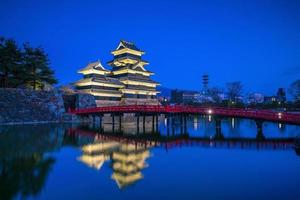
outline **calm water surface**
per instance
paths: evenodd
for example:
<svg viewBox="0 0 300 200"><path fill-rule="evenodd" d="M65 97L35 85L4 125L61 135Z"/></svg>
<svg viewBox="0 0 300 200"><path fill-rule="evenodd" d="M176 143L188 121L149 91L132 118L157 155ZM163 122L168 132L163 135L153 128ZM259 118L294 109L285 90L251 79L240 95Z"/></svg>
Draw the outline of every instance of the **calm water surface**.
<svg viewBox="0 0 300 200"><path fill-rule="evenodd" d="M122 134L117 131L111 133L111 124L105 121L101 131L97 125L89 124L67 124L4 126L0 126L0 199L164 199L300 199L300 154L295 147L295 139L300 133L300 127L296 126L273 123L263 123L263 137L257 137L256 123L250 120L224 119L222 123L221 136L217 137L215 123L207 118L197 117L189 117L187 125L188 134L182 134L180 124L175 120L168 133L164 118L160 120L159 133L151 133L151 122L146 123L145 133L137 134L133 131L136 127L135 123L122 123Z"/></svg>

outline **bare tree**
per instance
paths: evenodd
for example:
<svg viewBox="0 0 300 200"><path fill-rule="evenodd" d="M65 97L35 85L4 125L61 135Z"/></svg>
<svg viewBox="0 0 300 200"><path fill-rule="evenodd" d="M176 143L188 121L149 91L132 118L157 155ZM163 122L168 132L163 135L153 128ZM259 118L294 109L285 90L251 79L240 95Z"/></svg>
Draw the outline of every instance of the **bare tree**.
<svg viewBox="0 0 300 200"><path fill-rule="evenodd" d="M300 79L295 81L290 85L289 90L289 92L295 100L296 101L300 101Z"/></svg>
<svg viewBox="0 0 300 200"><path fill-rule="evenodd" d="M221 103L222 99L220 95L221 95L222 91L221 89L216 87L213 87L208 89L208 94L212 99L215 103Z"/></svg>
<svg viewBox="0 0 300 200"><path fill-rule="evenodd" d="M242 95L242 90L243 88L241 82L229 82L231 83L227 83L227 93L229 100L236 102L238 98Z"/></svg>

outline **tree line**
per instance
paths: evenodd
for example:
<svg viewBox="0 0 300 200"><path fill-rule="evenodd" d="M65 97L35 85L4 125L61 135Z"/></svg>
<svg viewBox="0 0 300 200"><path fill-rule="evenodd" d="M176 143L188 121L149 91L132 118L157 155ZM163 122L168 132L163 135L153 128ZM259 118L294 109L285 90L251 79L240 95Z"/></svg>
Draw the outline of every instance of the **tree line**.
<svg viewBox="0 0 300 200"><path fill-rule="evenodd" d="M231 105L238 105L238 104L242 105L241 99L243 91L243 86L241 82L237 81L235 82L231 82L226 84L226 93L228 97L228 102L226 102L226 104ZM287 90L291 96L293 101L292 105L299 106L300 104L300 79L292 82ZM222 103L222 97L219 95L225 92L221 89L217 87L212 87L208 89L207 93L209 97L210 96L215 103L220 104ZM286 103L288 102L283 102L284 104L280 106L286 106L287 104Z"/></svg>
<svg viewBox="0 0 300 200"><path fill-rule="evenodd" d="M240 99L239 99L242 95L243 87L242 83L238 81L234 82L230 82L226 84L226 93L230 102L236 103L240 101ZM209 87L207 92L214 102L220 103L222 100L222 96L221 98L220 94L225 92L221 89L217 87L211 87L210 89Z"/></svg>
<svg viewBox="0 0 300 200"><path fill-rule="evenodd" d="M21 48L17 44L15 40L11 39L7 39L3 37L0 37L0 88L30 88L34 90L42 90L48 85L53 85L57 83L57 79L55 77L54 72L50 67L50 62L48 56L45 52L42 47L31 47L29 43L24 43Z"/></svg>

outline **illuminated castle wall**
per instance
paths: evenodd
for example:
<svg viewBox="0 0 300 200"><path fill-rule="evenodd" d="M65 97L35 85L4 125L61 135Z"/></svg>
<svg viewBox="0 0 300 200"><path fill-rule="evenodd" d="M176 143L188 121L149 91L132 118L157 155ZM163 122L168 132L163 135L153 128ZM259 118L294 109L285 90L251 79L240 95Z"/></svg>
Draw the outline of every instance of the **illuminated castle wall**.
<svg viewBox="0 0 300 200"><path fill-rule="evenodd" d="M154 81L149 77L155 73L146 70L145 66L149 64L148 62L142 59L142 56L145 52L139 49L132 43L122 40L121 40L117 48L111 52L114 59L108 62L112 69L107 71L99 61L90 63L84 68L77 72L83 74L84 78L75 83L76 88L81 92L91 94L95 97L98 106L106 105L129 104L159 104L155 96L159 93L155 88L160 84Z"/></svg>

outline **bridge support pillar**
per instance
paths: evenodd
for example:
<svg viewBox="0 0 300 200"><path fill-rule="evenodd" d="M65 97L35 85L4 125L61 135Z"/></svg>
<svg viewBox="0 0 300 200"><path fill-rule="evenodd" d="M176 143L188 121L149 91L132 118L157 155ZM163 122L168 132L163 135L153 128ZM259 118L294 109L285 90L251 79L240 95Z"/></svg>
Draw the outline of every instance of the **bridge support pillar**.
<svg viewBox="0 0 300 200"><path fill-rule="evenodd" d="M96 124L96 116L94 115L92 115L92 120L93 128L95 128Z"/></svg>
<svg viewBox="0 0 300 200"><path fill-rule="evenodd" d="M175 134L175 116L173 115L171 119L171 123L172 135L173 137Z"/></svg>
<svg viewBox="0 0 300 200"><path fill-rule="evenodd" d="M82 121L85 125L88 121L89 123L89 117L85 115L82 117L83 121Z"/></svg>
<svg viewBox="0 0 300 200"><path fill-rule="evenodd" d="M102 115L97 116L99 117L99 127L101 131L102 129Z"/></svg>
<svg viewBox="0 0 300 200"><path fill-rule="evenodd" d="M181 135L184 134L183 131L183 116L182 115L178 116L180 117L180 133Z"/></svg>
<svg viewBox="0 0 300 200"><path fill-rule="evenodd" d="M171 135L170 134L170 115L168 114L166 114L166 124L167 132L167 136Z"/></svg>
<svg viewBox="0 0 300 200"><path fill-rule="evenodd" d="M214 138L218 140L220 140L224 139L224 135L222 134L222 130L221 126L222 122L221 124L221 118L219 117L215 117L215 122L216 132Z"/></svg>
<svg viewBox="0 0 300 200"><path fill-rule="evenodd" d="M154 115L156 116L155 119L156 117L155 121L156 121L155 125L156 123L156 132L159 132L158 127L159 127L158 124L158 116L159 118L158 114Z"/></svg>
<svg viewBox="0 0 300 200"><path fill-rule="evenodd" d="M184 134L187 134L187 115L184 114L183 119L184 130Z"/></svg>
<svg viewBox="0 0 300 200"><path fill-rule="evenodd" d="M145 114L143 114L143 133L145 133L145 124L146 118Z"/></svg>
<svg viewBox="0 0 300 200"><path fill-rule="evenodd" d="M155 125L155 115L152 115L152 133L156 132L155 131L154 129Z"/></svg>
<svg viewBox="0 0 300 200"><path fill-rule="evenodd" d="M115 117L114 113L110 116L112 116L112 131L114 134L115 130Z"/></svg>
<svg viewBox="0 0 300 200"><path fill-rule="evenodd" d="M136 129L138 135L139 133L139 114L137 114L136 117L137 120L136 125L137 126Z"/></svg>
<svg viewBox="0 0 300 200"><path fill-rule="evenodd" d="M257 132L256 139L259 140L265 140L265 137L263 133L263 121L261 120L256 120L255 123L256 121Z"/></svg>
<svg viewBox="0 0 300 200"><path fill-rule="evenodd" d="M122 128L122 115L120 113L119 118L119 131L121 134Z"/></svg>
<svg viewBox="0 0 300 200"><path fill-rule="evenodd" d="M85 116L84 115L80 115L80 122L83 123L85 122Z"/></svg>
<svg viewBox="0 0 300 200"><path fill-rule="evenodd" d="M83 118L80 114L78 117L79 118L79 122L82 123L83 122Z"/></svg>

